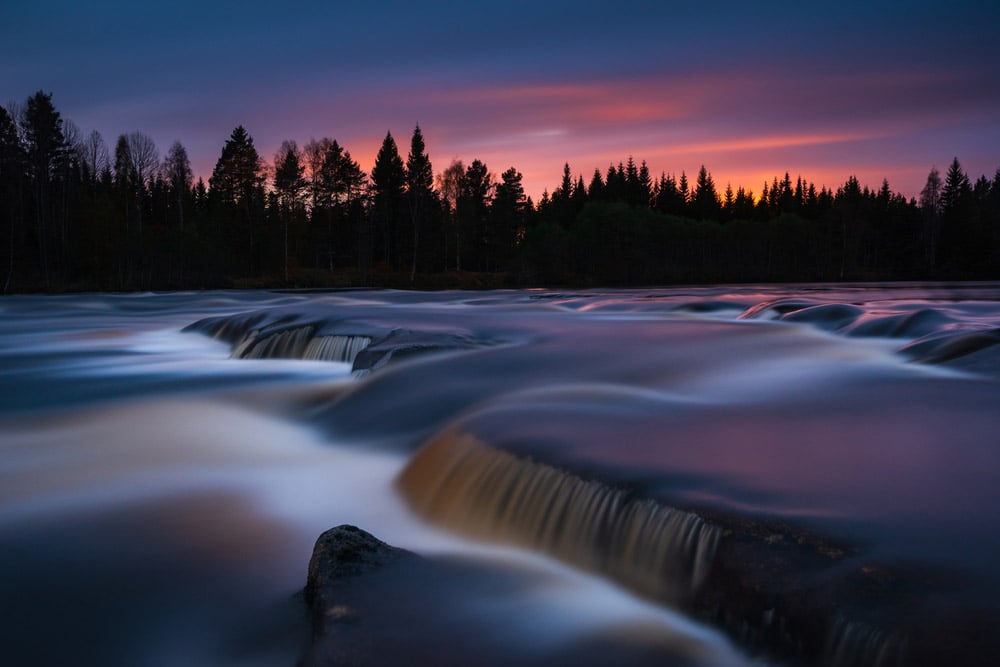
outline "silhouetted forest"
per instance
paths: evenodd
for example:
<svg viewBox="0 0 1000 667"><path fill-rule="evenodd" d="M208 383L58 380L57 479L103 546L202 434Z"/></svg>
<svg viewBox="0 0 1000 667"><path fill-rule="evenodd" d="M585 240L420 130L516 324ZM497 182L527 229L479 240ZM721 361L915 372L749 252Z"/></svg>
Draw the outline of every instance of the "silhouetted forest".
<svg viewBox="0 0 1000 667"><path fill-rule="evenodd" d="M4 292L303 286L491 287L539 285L629 285L709 282L964 279L1000 279L1000 172L971 181L955 158L944 174L932 168L919 199L906 199L884 182L874 191L850 177L835 192L784 173L754 192L743 187L720 189L703 166L691 184L686 173L654 175L630 158L584 179L565 166L559 186L534 203L525 195L519 171L511 166L497 176L481 161L454 161L435 176L419 125L414 129L405 158L388 132L368 174L337 140L286 141L270 162L260 156L248 131L240 126L226 139L209 181L194 180L186 149L177 141L162 156L150 137L140 132L120 135L110 147L98 132L84 134L56 110L50 93L37 92L22 104L0 109L0 273Z"/></svg>

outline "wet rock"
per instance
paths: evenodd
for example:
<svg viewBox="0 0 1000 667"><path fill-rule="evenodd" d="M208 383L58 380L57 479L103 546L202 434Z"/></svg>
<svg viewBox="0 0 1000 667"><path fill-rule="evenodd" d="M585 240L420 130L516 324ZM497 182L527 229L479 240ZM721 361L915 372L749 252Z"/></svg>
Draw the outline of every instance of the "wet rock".
<svg viewBox="0 0 1000 667"><path fill-rule="evenodd" d="M318 538L309 564L307 583L305 590L306 600L314 614L314 618L337 618L331 610L345 609L344 605L338 603L343 584L350 579L380 570L401 559L415 557L411 552L390 546L366 532L354 526L344 525L329 529Z"/></svg>
<svg viewBox="0 0 1000 667"><path fill-rule="evenodd" d="M309 567L305 598L312 618L313 639L299 665L303 667L387 667L416 665L498 667L513 665L529 667L609 667L627 664L636 667L731 667L731 663L707 662L698 647L680 638L644 636L641 628L599 628L573 641L532 643L532 639L515 633L510 628L527 625L524 616L536 613L530 596L545 585L538 574L479 561L442 558L427 558L388 545L355 526L339 526L324 533L317 541Z"/></svg>
<svg viewBox="0 0 1000 667"><path fill-rule="evenodd" d="M418 558L410 552L390 546L356 526L342 525L326 531L318 538L310 561L304 595L312 618L313 642L300 664L304 667L317 667L323 665L359 665L378 664L371 658L378 654L373 650L384 616L372 605L374 592L385 588L387 582L413 565Z"/></svg>
<svg viewBox="0 0 1000 667"><path fill-rule="evenodd" d="M763 521L709 513L711 522L726 526L711 570L699 592L688 609L698 617L726 630L744 649L778 660L780 664L828 667L970 665L1000 665L1000 637L985 628L1000 627L1000 616L994 607L979 605L955 592L975 588L957 574L891 562L869 561L863 549L802 531L784 522Z"/></svg>

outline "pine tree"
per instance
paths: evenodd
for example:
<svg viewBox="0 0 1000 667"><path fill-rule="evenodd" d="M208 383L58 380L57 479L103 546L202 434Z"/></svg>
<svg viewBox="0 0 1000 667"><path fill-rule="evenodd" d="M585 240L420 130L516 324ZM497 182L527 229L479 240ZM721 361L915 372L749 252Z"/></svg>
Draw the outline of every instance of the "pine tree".
<svg viewBox="0 0 1000 667"><path fill-rule="evenodd" d="M23 226L22 195L23 179L26 163L14 118L4 108L0 106L0 224L7 226L6 233L2 235L8 245L8 256L0 260L6 260L7 268L4 282L3 293L7 293L13 281L17 259L23 249Z"/></svg>
<svg viewBox="0 0 1000 667"><path fill-rule="evenodd" d="M273 180L279 214L283 230L283 272L285 284L289 279L289 228L294 217L304 209L302 198L308 185L304 175L305 168L295 141L284 141L275 157Z"/></svg>
<svg viewBox="0 0 1000 667"><path fill-rule="evenodd" d="M691 206L695 215L699 218L705 220L714 220L718 218L719 212L719 205L718 196L715 188L714 181L704 165L701 165L697 179L695 191Z"/></svg>
<svg viewBox="0 0 1000 667"><path fill-rule="evenodd" d="M683 215L684 209L682 198L676 181L672 175L661 173L661 177L657 189L657 196L655 204L655 209L663 213L673 215Z"/></svg>
<svg viewBox="0 0 1000 667"><path fill-rule="evenodd" d="M573 184L571 174L570 165L565 162L563 169L561 182L559 187L553 192L552 197L553 201L557 202L561 202L568 206L572 194Z"/></svg>
<svg viewBox="0 0 1000 667"><path fill-rule="evenodd" d="M735 201L735 195L730 183L728 181L724 194L722 204L723 213L727 219L732 219L734 211Z"/></svg>
<svg viewBox="0 0 1000 667"><path fill-rule="evenodd" d="M497 244L498 256L494 260L493 270L497 270L512 257L518 245L524 237L526 220L527 202L522 183L522 174L512 167L501 174L501 182L497 184L491 210L491 219L494 227L497 231Z"/></svg>
<svg viewBox="0 0 1000 667"><path fill-rule="evenodd" d="M948 170L941 193L941 253L944 267L953 275L964 275L975 268L976 260L984 251L984 231L981 227L969 178L963 170L957 158L954 158Z"/></svg>
<svg viewBox="0 0 1000 667"><path fill-rule="evenodd" d="M941 205L942 213L946 215L957 213L967 203L967 199L971 194L970 178L965 174L956 156L951 164L947 173L944 186L941 192Z"/></svg>
<svg viewBox="0 0 1000 667"><path fill-rule="evenodd" d="M252 139L243 126L237 126L225 143L222 153L209 180L209 188L216 200L237 207L250 205L261 201L264 178L261 160Z"/></svg>
<svg viewBox="0 0 1000 667"><path fill-rule="evenodd" d="M52 225L55 214L52 193L59 163L66 149L66 142L63 133L61 116L52 103L52 95L39 91L28 99L24 110L23 125L25 146L32 188L36 240L39 253L39 263L46 286L50 283L50 261L53 248Z"/></svg>
<svg viewBox="0 0 1000 667"><path fill-rule="evenodd" d="M587 190L588 198L593 201L603 200L605 196L605 185L600 170L595 168L593 176Z"/></svg>
<svg viewBox="0 0 1000 667"><path fill-rule="evenodd" d="M372 216L377 227L376 233L369 234L373 257L380 257L387 263L398 267L400 263L400 235L399 230L406 199L406 172L395 141L390 132L387 132L376 158L371 174L373 205Z"/></svg>
<svg viewBox="0 0 1000 667"><path fill-rule="evenodd" d="M637 207L648 205L648 191L643 193L643 186L640 182L638 168L632 156L629 156L625 165L624 178L624 198L627 204Z"/></svg>
<svg viewBox="0 0 1000 667"><path fill-rule="evenodd" d="M650 207L652 200L652 195L653 185L648 166L644 159L640 165L638 175L638 185L637 189L638 205L644 208Z"/></svg>
<svg viewBox="0 0 1000 667"><path fill-rule="evenodd" d="M360 183L356 184L352 182L364 176L336 140L324 139L319 142L311 143L306 153L313 172L311 182L313 204L312 217L317 259L320 255L319 247L324 247L327 267L331 272L334 268L334 260L338 243L338 229L349 216L351 192L360 187Z"/></svg>
<svg viewBox="0 0 1000 667"><path fill-rule="evenodd" d="M414 282L418 261L420 233L421 229L428 221L431 206L436 200L436 196L433 190L433 172L430 160L425 151L425 146L419 124L414 130L406 166L407 196L410 208L410 213L413 235L412 261L410 275L410 284Z"/></svg>
<svg viewBox="0 0 1000 667"><path fill-rule="evenodd" d="M605 185L604 189L606 201L621 201L624 195L624 181L623 176L624 172L622 166L619 162L619 167L617 171L613 165L609 165L605 181Z"/></svg>
<svg viewBox="0 0 1000 667"><path fill-rule="evenodd" d="M209 180L209 192L223 226L223 235L228 241L228 250L233 254L232 261L243 264L246 275L252 275L256 272L257 228L262 221L265 201L263 165L252 138L243 126L237 126L225 143L220 157Z"/></svg>
<svg viewBox="0 0 1000 667"><path fill-rule="evenodd" d="M460 227L464 230L463 237L468 239L467 266L474 267L481 271L485 269L491 258L495 247L495 236L489 225L488 215L489 201L494 188L493 177L484 163L477 159L466 168L463 191L457 205L457 210Z"/></svg>

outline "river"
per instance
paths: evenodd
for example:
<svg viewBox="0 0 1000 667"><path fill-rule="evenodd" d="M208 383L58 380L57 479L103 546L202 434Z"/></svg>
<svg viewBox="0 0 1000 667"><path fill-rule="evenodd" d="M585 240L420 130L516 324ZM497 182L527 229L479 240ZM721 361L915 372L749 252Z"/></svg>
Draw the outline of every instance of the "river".
<svg viewBox="0 0 1000 667"><path fill-rule="evenodd" d="M407 292L378 290L314 292L239 291L3 297L0 304L0 592L6 665L292 665L307 648L310 624L300 595L313 543L326 528L351 523L398 547L504 582L453 594L428 628L379 626L371 664L406 664L414 654L452 660L451 642L495 657L499 664L872 664L996 663L1000 576L1000 284L781 285L580 291ZM420 602L393 598L394 610Z"/></svg>

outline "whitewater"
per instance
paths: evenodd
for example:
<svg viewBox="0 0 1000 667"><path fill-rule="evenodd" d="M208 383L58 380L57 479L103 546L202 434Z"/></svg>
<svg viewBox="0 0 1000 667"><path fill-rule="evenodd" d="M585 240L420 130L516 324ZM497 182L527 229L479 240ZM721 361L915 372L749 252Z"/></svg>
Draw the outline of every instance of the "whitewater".
<svg viewBox="0 0 1000 667"><path fill-rule="evenodd" d="M314 541L326 528L349 523L444 566L459 583L472 567L479 583L452 587L428 627L378 625L370 664L405 664L415 650L448 665L469 662L452 644L501 664L572 664L801 665L993 664L1000 656L997 637L1000 534L1000 284L765 285L590 291L518 290L482 292L330 291L239 291L3 297L0 304L0 593L5 619L0 630L7 664L291 665L309 650L309 619L300 595ZM388 591L393 610L423 603Z"/></svg>

